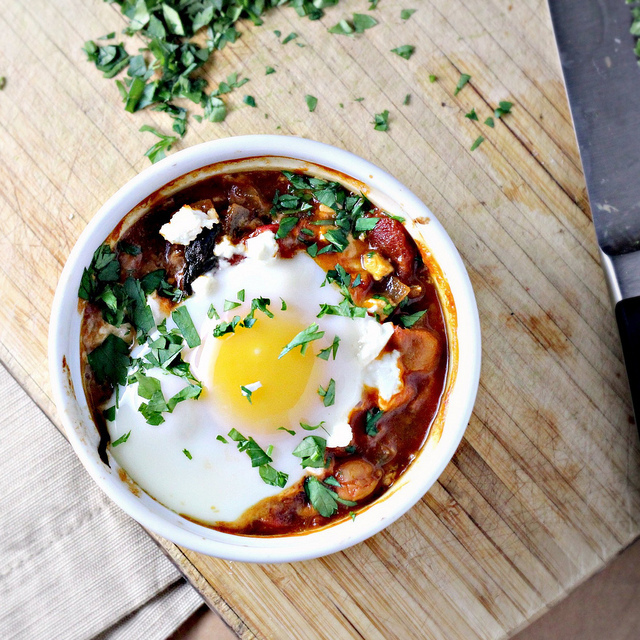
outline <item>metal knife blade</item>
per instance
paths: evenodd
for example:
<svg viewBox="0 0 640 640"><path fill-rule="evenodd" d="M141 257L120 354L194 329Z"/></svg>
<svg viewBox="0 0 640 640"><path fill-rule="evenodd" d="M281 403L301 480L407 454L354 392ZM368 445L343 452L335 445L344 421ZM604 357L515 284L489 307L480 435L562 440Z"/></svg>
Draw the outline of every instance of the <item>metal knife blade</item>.
<svg viewBox="0 0 640 640"><path fill-rule="evenodd" d="M598 242L602 251L622 267L625 260L615 260L616 256L640 250L640 71L634 51L635 41L629 30L632 21L630 7L622 0L548 0L585 175ZM640 273L629 282L629 269L620 268L618 291L613 283L614 300L640 294Z"/></svg>
<svg viewBox="0 0 640 640"><path fill-rule="evenodd" d="M572 115L587 185L592 214L603 264L615 309L631 391L636 421L640 427L640 68L634 51L635 39L629 31L632 21L631 7L622 0L548 0Z"/></svg>

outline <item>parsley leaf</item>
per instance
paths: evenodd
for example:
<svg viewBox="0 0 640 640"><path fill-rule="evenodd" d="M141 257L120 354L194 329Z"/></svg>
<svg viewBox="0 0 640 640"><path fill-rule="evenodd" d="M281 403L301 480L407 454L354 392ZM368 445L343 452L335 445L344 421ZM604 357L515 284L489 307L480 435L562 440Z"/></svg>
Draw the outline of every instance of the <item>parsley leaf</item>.
<svg viewBox="0 0 640 640"><path fill-rule="evenodd" d="M496 108L494 112L494 116L498 119L505 115L510 113L513 103L506 101L500 101L498 108Z"/></svg>
<svg viewBox="0 0 640 640"><path fill-rule="evenodd" d="M177 137L163 134L149 125L143 125L140 129L141 132L149 132L160 138L160 140L149 148L145 153L149 160L153 163L165 158L166 152L170 150L173 144L177 141Z"/></svg>
<svg viewBox="0 0 640 640"><path fill-rule="evenodd" d="M245 95L243 99L243 102L249 106L255 108L257 107L256 101L254 97L250 95Z"/></svg>
<svg viewBox="0 0 640 640"><path fill-rule="evenodd" d="M267 66L265 71L265 75L269 75L275 73L276 71L273 67L269 66Z"/></svg>
<svg viewBox="0 0 640 640"><path fill-rule="evenodd" d="M471 111L466 114L465 115L464 117L474 121L478 121L478 117L476 113L475 108L472 108Z"/></svg>
<svg viewBox="0 0 640 640"><path fill-rule="evenodd" d="M122 385L126 384L127 376L127 370L131 363L131 359L129 355L129 345L122 339L110 333L105 340L98 347L88 354L87 358L90 365L94 372L99 383L107 382L113 385Z"/></svg>
<svg viewBox="0 0 640 640"><path fill-rule="evenodd" d="M470 148L471 151L473 151L479 147L480 145L485 139L481 134L473 143L471 147Z"/></svg>
<svg viewBox="0 0 640 640"><path fill-rule="evenodd" d="M329 383L325 389L320 385L318 389L318 393L323 399L323 403L325 407L332 406L335 402L335 381L332 377Z"/></svg>
<svg viewBox="0 0 640 640"><path fill-rule="evenodd" d="M496 127L495 126L494 120L492 117L488 117L484 122L484 124L492 128Z"/></svg>
<svg viewBox="0 0 640 640"><path fill-rule="evenodd" d="M301 458L301 465L304 469L306 467L315 468L320 468L324 467L325 461L326 439L319 436L308 436L303 439L292 453L295 456Z"/></svg>
<svg viewBox="0 0 640 640"><path fill-rule="evenodd" d="M266 464L259 467L259 474L263 481L268 485L284 488L288 480L288 473L277 471L270 464Z"/></svg>
<svg viewBox="0 0 640 640"><path fill-rule="evenodd" d="M276 239L281 239L287 236L291 232L298 222L300 220L296 217L290 216L286 216L281 218L279 222L279 226L275 236Z"/></svg>
<svg viewBox="0 0 640 640"><path fill-rule="evenodd" d="M190 348L198 347L201 343L201 340L191 318L190 314L186 306L181 306L174 310L171 316Z"/></svg>
<svg viewBox="0 0 640 640"><path fill-rule="evenodd" d="M454 96L456 96L466 84L470 81L471 77L470 75L462 73L454 91Z"/></svg>
<svg viewBox="0 0 640 640"><path fill-rule="evenodd" d="M288 429L282 426L277 429L278 430L284 431L286 432L293 436L297 434L296 433L294 430Z"/></svg>
<svg viewBox="0 0 640 640"><path fill-rule="evenodd" d="M298 34L294 32L292 32L282 40L282 44L284 45L293 40L297 38L298 38Z"/></svg>
<svg viewBox="0 0 640 640"><path fill-rule="evenodd" d="M382 112L374 115L374 119L373 123L374 125L374 129L378 131L388 131L388 125L389 111L385 110Z"/></svg>
<svg viewBox="0 0 640 640"><path fill-rule="evenodd" d="M186 448L182 451L186 457L190 460L192 460L192 455Z"/></svg>
<svg viewBox="0 0 640 640"><path fill-rule="evenodd" d="M337 336L335 336L333 341L331 345L327 348L321 350L316 356L320 358L328 361L331 354L334 361L335 360L339 345L341 339Z"/></svg>
<svg viewBox="0 0 640 640"><path fill-rule="evenodd" d="M323 484L315 477L310 476L305 479L304 486L305 492L311 504L318 512L322 517L329 517L335 514L338 509L338 505L336 499L337 494Z"/></svg>
<svg viewBox="0 0 640 640"><path fill-rule="evenodd" d="M416 322L426 313L426 309L409 315L400 316L399 320L400 324L407 328L413 327Z"/></svg>
<svg viewBox="0 0 640 640"><path fill-rule="evenodd" d="M279 360L290 351L300 345L302 355L304 355L310 342L320 339L324 336L324 331L318 331L319 327L315 322L308 327L296 335L282 350L278 357Z"/></svg>
<svg viewBox="0 0 640 640"><path fill-rule="evenodd" d="M401 19L406 21L407 20L416 12L416 9L402 9L400 15Z"/></svg>
<svg viewBox="0 0 640 640"><path fill-rule="evenodd" d="M404 45L397 47L390 51L395 53L399 56L407 60L411 58L411 57L415 51L415 46L411 45Z"/></svg>
<svg viewBox="0 0 640 640"><path fill-rule="evenodd" d="M368 436L373 436L377 435L378 431L377 423L381 419L384 414L384 412L375 406L374 408L368 411L366 416L365 425L365 431Z"/></svg>
<svg viewBox="0 0 640 640"><path fill-rule="evenodd" d="M311 95L307 94L306 96L305 94L305 99L309 112L314 112L316 108L318 102L317 98Z"/></svg>
<svg viewBox="0 0 640 640"><path fill-rule="evenodd" d="M119 438L115 441L111 443L111 446L114 447L118 446L123 443L127 442L131 434L131 429L130 431L124 434Z"/></svg>

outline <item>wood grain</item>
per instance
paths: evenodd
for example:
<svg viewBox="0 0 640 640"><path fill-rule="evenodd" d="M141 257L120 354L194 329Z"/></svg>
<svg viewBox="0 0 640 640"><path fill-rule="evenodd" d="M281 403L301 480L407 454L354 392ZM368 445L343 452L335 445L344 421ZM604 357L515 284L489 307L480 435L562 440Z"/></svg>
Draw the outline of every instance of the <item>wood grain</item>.
<svg viewBox="0 0 640 640"><path fill-rule="evenodd" d="M273 11L260 29L244 24L240 40L217 55L205 74L215 84L235 70L251 81L229 97L230 112L224 124L194 123L180 147L223 136L253 133L300 135L344 147L380 165L414 190L444 224L466 263L477 295L483 334L483 367L478 401L463 443L436 485L413 510L382 533L348 551L319 560L287 565L243 565L210 558L158 541L241 638L503 638L521 627L604 563L640 533L639 454L617 334L598 258L584 182L545 2L538 0L424 0L415 3L384 0L373 14L380 24L356 39L329 35L325 29L353 11L365 11L360 0L345 0L317 23L299 19L291 8ZM0 97L0 290L0 358L43 409L55 419L47 378L46 353L48 313L60 270L76 238L103 201L149 163L142 155L153 140L137 131L144 122L169 130L161 113L124 113L116 88L83 59L82 42L123 26L116 7L97 1L7 0L0 15L0 74L8 78ZM491 129L482 124L500 99L514 102L513 111ZM391 111L389 132L373 131L372 116L387 108ZM391 47L414 43L417 51L408 62L390 52ZM454 98L453 91L461 72L472 74L472 82ZM299 33L298 40L282 46L272 30ZM305 93L319 98L314 114L305 109ZM241 104L244 93L255 96L256 110ZM400 20L401 8L419 9L407 22ZM475 152L468 150L480 133L487 139ZM473 106L480 122L463 118ZM265 66L275 66L276 74L265 76Z"/></svg>

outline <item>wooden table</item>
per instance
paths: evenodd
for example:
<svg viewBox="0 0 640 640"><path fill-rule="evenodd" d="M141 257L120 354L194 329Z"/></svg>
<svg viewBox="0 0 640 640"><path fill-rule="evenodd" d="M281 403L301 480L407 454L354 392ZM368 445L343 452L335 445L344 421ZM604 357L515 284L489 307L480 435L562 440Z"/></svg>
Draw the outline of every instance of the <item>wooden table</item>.
<svg viewBox="0 0 640 640"><path fill-rule="evenodd" d="M545 1L541 0L382 0L374 15L381 23L358 38L331 35L325 30L352 11L366 11L363 0L345 0L318 23L299 19L291 8L271 12L262 28L243 25L241 39L218 55L207 76L217 82L235 70L252 80L229 97L230 112L224 124L194 123L181 146L235 134L276 133L302 135L346 148L384 167L412 188L439 217L462 254L476 291L483 331L483 370L477 404L462 445L436 485L406 516L367 542L321 560L287 565L243 565L206 557L159 542L241 638L503 638L528 622L632 541L640 533L638 445L618 339L599 261L582 173ZM0 297L0 359L50 417L57 419L50 399L46 359L48 313L59 273L76 238L103 201L149 163L142 155L154 140L137 130L144 122L169 130L162 113L126 114L116 88L84 60L83 42L123 26L117 8L96 0L5 0L0 17L0 74L8 78L0 96ZM482 124L500 99L514 102L513 111L492 129ZM373 131L373 114L390 110L389 132ZM388 50L402 44L415 44L416 52L408 62ZM297 41L282 46L272 30L300 33ZM453 91L462 71L473 77L456 98ZM319 98L315 113L307 112L305 93ZM419 9L407 22L400 20L401 8ZM254 95L258 109L242 105L243 94ZM469 146L481 133L487 140L472 153ZM479 123L463 117L474 106ZM277 73L265 77L265 65L275 66Z"/></svg>

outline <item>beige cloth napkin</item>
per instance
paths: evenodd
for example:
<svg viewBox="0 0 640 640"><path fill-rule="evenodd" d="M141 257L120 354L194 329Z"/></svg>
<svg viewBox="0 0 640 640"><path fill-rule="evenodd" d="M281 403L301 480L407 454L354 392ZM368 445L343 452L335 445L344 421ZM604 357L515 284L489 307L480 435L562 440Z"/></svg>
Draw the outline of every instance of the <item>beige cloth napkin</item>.
<svg viewBox="0 0 640 640"><path fill-rule="evenodd" d="M113 505L86 473L68 444L53 425L4 368L0 365L0 638L57 639L72 640L99 637L103 640L163 640L203 603L197 592L181 578L177 570L139 525Z"/></svg>

